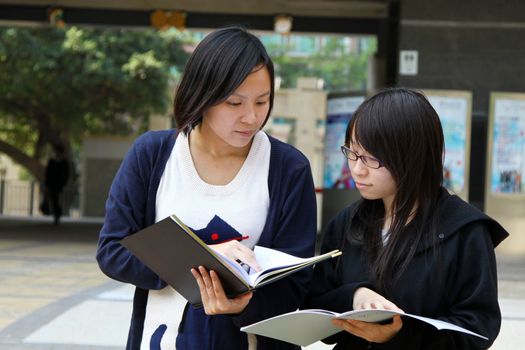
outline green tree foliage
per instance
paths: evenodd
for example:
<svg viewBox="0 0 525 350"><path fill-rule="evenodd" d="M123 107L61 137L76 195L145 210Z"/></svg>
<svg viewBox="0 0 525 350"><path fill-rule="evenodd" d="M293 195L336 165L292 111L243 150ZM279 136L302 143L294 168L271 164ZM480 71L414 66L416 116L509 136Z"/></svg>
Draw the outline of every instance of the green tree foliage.
<svg viewBox="0 0 525 350"><path fill-rule="evenodd" d="M321 37L303 36L302 40L311 41L312 47L305 47L303 52L298 51L297 43L290 44L272 43L266 44L276 66L276 74L282 78L282 88L294 88L298 77L317 77L325 80L325 89L331 92L362 90L366 89L367 73L369 59L376 51L376 38L352 38L354 46L349 45L349 41L342 36L327 36Z"/></svg>
<svg viewBox="0 0 525 350"><path fill-rule="evenodd" d="M66 29L52 28L0 28L0 150L27 169L36 179L42 180L46 159L51 148L64 147L70 159L73 145L77 144L84 135L105 133L125 135L140 131L151 113L165 113L170 104L172 92L167 89L189 56L182 48L186 38L174 31L159 32L152 30L121 30L71 27Z"/></svg>

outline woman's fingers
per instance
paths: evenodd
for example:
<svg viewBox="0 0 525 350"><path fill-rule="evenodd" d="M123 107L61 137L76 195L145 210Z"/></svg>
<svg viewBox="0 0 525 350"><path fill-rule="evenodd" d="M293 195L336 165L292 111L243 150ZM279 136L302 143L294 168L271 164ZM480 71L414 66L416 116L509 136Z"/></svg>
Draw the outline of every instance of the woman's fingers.
<svg viewBox="0 0 525 350"><path fill-rule="evenodd" d="M205 293L205 287L204 282L200 273L197 269L193 268L192 267L191 272L192 274L196 280L197 283L202 296L203 293Z"/></svg>
<svg viewBox="0 0 525 350"><path fill-rule="evenodd" d="M362 309L383 309L404 312L389 300L385 298L381 295L365 287L359 287L354 294L353 303L353 307L355 310Z"/></svg>
<svg viewBox="0 0 525 350"><path fill-rule="evenodd" d="M224 300L224 301L228 299L225 293L219 278L216 272L212 270L211 272L210 270L210 277L212 285L214 296L219 300Z"/></svg>
<svg viewBox="0 0 525 350"><path fill-rule="evenodd" d="M232 242L233 246L234 252L234 256L235 260L239 260L243 263L249 265L252 270L256 271L260 271L261 269L256 259L254 252L250 249L242 244L236 241Z"/></svg>
<svg viewBox="0 0 525 350"><path fill-rule="evenodd" d="M242 311L247 305L253 294L252 293L248 293L232 298L228 298L224 290L220 281L219 277L214 270L210 271L210 275L214 290L215 312L220 314L227 313L238 313Z"/></svg>
<svg viewBox="0 0 525 350"><path fill-rule="evenodd" d="M332 320L334 325L354 335L362 338L370 342L381 343L387 342L395 336L401 329L403 324L400 316L396 314L390 324L383 325L379 324L353 320Z"/></svg>
<svg viewBox="0 0 525 350"><path fill-rule="evenodd" d="M236 240L232 240L227 242L213 245L213 249L217 251L221 254L227 257L233 261L240 261L245 264L249 265L252 270L260 272L261 268L257 261L254 253L252 250Z"/></svg>
<svg viewBox="0 0 525 350"><path fill-rule="evenodd" d="M246 307L252 296L252 293L247 293L234 298L228 298L223 288L219 277L215 271L207 271L205 267L199 265L198 269L193 268L191 271L198 284L204 309L207 315L220 314L226 314L239 313Z"/></svg>

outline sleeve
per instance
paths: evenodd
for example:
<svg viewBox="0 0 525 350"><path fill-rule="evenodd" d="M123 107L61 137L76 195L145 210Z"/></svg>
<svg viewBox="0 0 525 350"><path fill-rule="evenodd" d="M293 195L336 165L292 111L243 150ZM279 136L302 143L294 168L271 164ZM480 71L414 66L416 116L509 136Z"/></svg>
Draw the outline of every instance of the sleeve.
<svg viewBox="0 0 525 350"><path fill-rule="evenodd" d="M106 205L106 211L104 224L100 232L96 256L100 269L109 277L122 282L133 284L142 289L159 289L167 285L158 276L135 257L131 252L121 245L119 241L145 227L145 216L148 194L148 186L152 165L147 163L151 160L144 148L148 144L145 140L145 136L141 136L134 144L124 159L111 185Z"/></svg>
<svg viewBox="0 0 525 350"><path fill-rule="evenodd" d="M499 332L501 324L501 315L497 298L497 272L494 248L487 228L480 224L474 224L475 226L460 234L461 242L457 247L457 257L455 261L455 268L451 268L448 272L446 289L448 293L447 298L448 311L446 316L438 317L438 319L455 324L487 337L488 341L475 336L453 331L439 331L425 323L405 318L403 320L403 329L390 341L383 344L376 344L377 349L411 349L448 350L485 349L489 348L496 338Z"/></svg>
<svg viewBox="0 0 525 350"><path fill-rule="evenodd" d="M284 201L278 212L272 236L272 248L283 251L289 254L302 257L314 256L315 251L316 227L316 216L317 218L315 191L310 167L306 159L292 168L290 177L277 180L282 184L279 191L286 191L282 195ZM296 310L306 295L307 285L311 277L312 269L308 268L256 290L249 304L243 312L233 317L234 323L238 326L245 325L280 314Z"/></svg>

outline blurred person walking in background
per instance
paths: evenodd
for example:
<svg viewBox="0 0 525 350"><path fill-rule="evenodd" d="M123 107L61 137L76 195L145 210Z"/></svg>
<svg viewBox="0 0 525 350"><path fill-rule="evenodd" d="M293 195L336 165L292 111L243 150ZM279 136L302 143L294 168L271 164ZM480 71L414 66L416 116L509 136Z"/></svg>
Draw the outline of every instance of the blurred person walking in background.
<svg viewBox="0 0 525 350"><path fill-rule="evenodd" d="M46 215L52 214L54 218L54 225L59 225L62 214L61 194L69 179L69 165L65 155L65 150L63 146L59 145L54 148L55 155L49 159L45 170L44 187L44 198L41 205L41 211Z"/></svg>

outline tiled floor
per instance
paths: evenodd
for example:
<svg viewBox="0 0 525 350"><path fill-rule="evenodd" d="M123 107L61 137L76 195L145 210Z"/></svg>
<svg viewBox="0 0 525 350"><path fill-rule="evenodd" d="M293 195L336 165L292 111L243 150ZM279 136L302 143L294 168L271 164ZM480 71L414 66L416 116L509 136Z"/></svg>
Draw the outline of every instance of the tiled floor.
<svg viewBox="0 0 525 350"><path fill-rule="evenodd" d="M49 221L27 220L14 220L0 217L0 350L52 350L99 350L122 349L126 338L131 309L132 287L110 280L99 271L94 258L97 237L100 223L76 222L65 220L61 227L54 228ZM502 330L498 339L491 349L502 350L520 349L525 339L525 259L513 257L500 257L500 301L504 317ZM309 350L322 350L331 348L319 342L305 348Z"/></svg>

